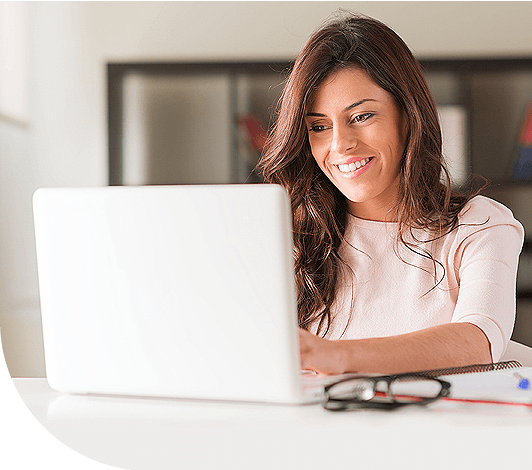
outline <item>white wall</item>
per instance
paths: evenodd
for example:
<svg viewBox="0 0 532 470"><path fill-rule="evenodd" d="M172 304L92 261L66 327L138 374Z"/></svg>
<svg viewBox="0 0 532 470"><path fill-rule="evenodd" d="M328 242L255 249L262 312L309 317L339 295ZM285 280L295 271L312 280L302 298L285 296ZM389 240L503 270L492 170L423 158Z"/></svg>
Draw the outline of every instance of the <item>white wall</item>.
<svg viewBox="0 0 532 470"><path fill-rule="evenodd" d="M532 56L532 2L181 2L27 2L29 69L29 124L25 126L0 118L0 325L6 361L12 376L43 376L44 372L30 196L39 186L105 186L107 179L106 118L106 87L105 64L109 61L169 60L175 61L244 60L290 59L295 55L311 31L339 6L377 17L394 28L420 57L493 56Z"/></svg>

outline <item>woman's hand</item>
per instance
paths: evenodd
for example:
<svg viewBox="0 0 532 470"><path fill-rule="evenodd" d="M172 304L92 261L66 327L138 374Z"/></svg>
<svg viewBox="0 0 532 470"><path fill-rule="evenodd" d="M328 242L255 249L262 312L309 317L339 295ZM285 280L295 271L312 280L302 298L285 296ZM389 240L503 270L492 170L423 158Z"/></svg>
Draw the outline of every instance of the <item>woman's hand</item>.
<svg viewBox="0 0 532 470"><path fill-rule="evenodd" d="M302 369L309 369L317 372L323 374L331 375L345 373L343 362L344 354L343 355L342 341L333 341L324 339L314 335L300 328L299 333L300 346L301 366Z"/></svg>

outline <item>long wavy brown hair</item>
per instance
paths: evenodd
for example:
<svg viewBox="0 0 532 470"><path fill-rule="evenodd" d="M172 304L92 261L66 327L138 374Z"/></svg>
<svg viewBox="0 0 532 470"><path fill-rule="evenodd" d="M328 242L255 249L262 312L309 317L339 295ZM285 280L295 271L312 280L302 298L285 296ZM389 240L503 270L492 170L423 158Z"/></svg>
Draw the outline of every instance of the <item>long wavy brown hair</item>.
<svg viewBox="0 0 532 470"><path fill-rule="evenodd" d="M400 37L382 22L362 15L350 13L342 10L312 34L296 58L278 103L276 119L258 166L266 181L282 185L290 196L293 221L294 256L299 324L304 330L317 321L317 332L326 335L332 320L331 308L336 296L341 269L345 266L338 252L346 230L347 210L346 199L319 168L312 155L305 120L307 107L314 93L330 73L342 67L358 67L365 71L377 85L393 95L407 118L409 132L400 170L399 201L396 211L398 226L398 242L432 260L436 285L436 260L418 243L412 242L413 229L423 229L432 232L435 238L452 230L458 225L458 215L470 197L453 190L442 154L442 139L436 106L417 60Z"/></svg>

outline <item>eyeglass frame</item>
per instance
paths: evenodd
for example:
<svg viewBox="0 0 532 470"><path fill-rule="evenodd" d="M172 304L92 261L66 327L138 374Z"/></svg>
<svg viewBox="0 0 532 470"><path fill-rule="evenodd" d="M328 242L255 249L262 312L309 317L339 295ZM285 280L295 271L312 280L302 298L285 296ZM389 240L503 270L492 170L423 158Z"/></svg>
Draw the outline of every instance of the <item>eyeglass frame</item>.
<svg viewBox="0 0 532 470"><path fill-rule="evenodd" d="M433 376L419 373L406 373L402 374L375 376L353 376L342 379L326 386L324 390L324 399L323 406L326 410L333 411L341 411L359 409L382 409L391 410L410 405L426 405L449 395L451 387L449 382ZM397 401L394 395L390 391L390 386L396 379L431 380L437 382L442 386L437 396L428 398L418 397L421 400L409 402L403 402ZM366 400L362 400L355 398L334 398L329 395L329 390L333 387L342 383L359 380L363 379L373 382L373 396ZM387 387L385 393L387 398L393 400L389 402L380 402L372 401L377 392L376 387L379 382L385 382ZM328 406L332 403L338 404L335 407Z"/></svg>

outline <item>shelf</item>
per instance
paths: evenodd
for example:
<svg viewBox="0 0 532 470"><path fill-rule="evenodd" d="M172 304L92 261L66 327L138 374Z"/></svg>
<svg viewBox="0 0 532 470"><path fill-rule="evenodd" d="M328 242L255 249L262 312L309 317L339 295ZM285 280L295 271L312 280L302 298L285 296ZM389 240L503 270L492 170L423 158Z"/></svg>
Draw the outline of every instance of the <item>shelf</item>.
<svg viewBox="0 0 532 470"><path fill-rule="evenodd" d="M108 90L108 121L109 185L140 184L235 183L244 181L249 173L248 158L239 151L238 117L248 112L260 116L267 126L269 113L282 88L278 85L285 77L284 73L289 66L288 62L242 62L178 63L111 63L107 64ZM211 163L216 158L215 169Z"/></svg>
<svg viewBox="0 0 532 470"><path fill-rule="evenodd" d="M419 60L438 105L445 106L451 105L463 108L467 117L466 142L463 156L468 170L495 182L506 182L509 177L515 143L525 108L532 100L532 58L432 59L428 58ZM290 66L290 60L273 62L238 62L186 63L172 62L108 63L109 183L113 185L124 184L124 169L131 157L125 150L124 135L125 83L133 76L152 79L159 77L173 78L185 77L203 79L215 76L226 78L227 111L229 131L227 152L230 168L228 172L227 182L242 182L242 159L239 155L235 117L244 106L256 114L268 125L270 113L282 89L282 83ZM201 135L204 141L210 131L200 126L192 136ZM174 177L170 176L170 182L179 180L179 171ZM150 136L152 140L157 137L155 128ZM147 159L160 157L147 155ZM161 162L168 162L166 156ZM173 172L163 171L167 175Z"/></svg>
<svg viewBox="0 0 532 470"><path fill-rule="evenodd" d="M524 291L517 291L516 295L516 299L519 300L532 300L532 289Z"/></svg>

